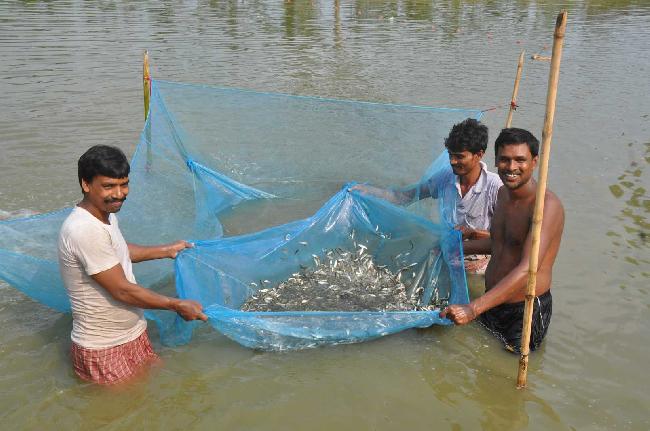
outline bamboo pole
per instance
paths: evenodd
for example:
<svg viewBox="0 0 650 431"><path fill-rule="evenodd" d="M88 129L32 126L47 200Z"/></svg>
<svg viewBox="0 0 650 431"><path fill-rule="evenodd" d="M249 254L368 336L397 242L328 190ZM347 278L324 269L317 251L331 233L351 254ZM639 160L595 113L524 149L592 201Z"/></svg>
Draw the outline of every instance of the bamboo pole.
<svg viewBox="0 0 650 431"><path fill-rule="evenodd" d="M523 49L519 57L516 75L510 106L506 121L505 128L511 128L512 118L513 114L517 107L517 96L519 88L519 85L522 73L524 58L525 51Z"/></svg>
<svg viewBox="0 0 650 431"><path fill-rule="evenodd" d="M558 82L563 43L566 28L567 16L567 10L562 10L558 16L556 22L552 52L552 57L548 83L546 109L542 138L541 159L532 226L532 241L529 268L529 275L525 299L524 318L522 330L521 351L517 381L517 387L522 388L526 386L531 326L537 274L540 240L547 179L549 157L550 153Z"/></svg>
<svg viewBox="0 0 650 431"><path fill-rule="evenodd" d="M145 50L144 54L143 63L143 81L144 103L144 112L145 122L148 116L150 100L151 92L151 78L149 66L149 62L148 51Z"/></svg>
<svg viewBox="0 0 650 431"><path fill-rule="evenodd" d="M144 104L145 129L146 131L146 162L145 169L148 173L151 169L153 157L151 150L151 120L147 126L146 122L148 118L150 108L151 88L151 77L149 63L148 51L145 50L143 58L143 82Z"/></svg>

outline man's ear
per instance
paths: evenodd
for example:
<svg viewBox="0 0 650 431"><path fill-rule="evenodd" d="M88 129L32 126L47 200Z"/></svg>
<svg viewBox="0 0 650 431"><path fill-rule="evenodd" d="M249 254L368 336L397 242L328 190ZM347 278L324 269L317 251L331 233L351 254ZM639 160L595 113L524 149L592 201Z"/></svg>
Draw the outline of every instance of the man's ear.
<svg viewBox="0 0 650 431"><path fill-rule="evenodd" d="M539 155L538 155L534 157L533 157L532 161L533 167L533 169L535 169L537 165L539 157Z"/></svg>
<svg viewBox="0 0 650 431"><path fill-rule="evenodd" d="M88 183L83 179L81 181L81 187L84 194L89 193L90 189L90 187Z"/></svg>
<svg viewBox="0 0 650 431"><path fill-rule="evenodd" d="M481 160L483 158L484 154L485 154L483 150L479 150L478 152L473 155L477 156L478 160Z"/></svg>

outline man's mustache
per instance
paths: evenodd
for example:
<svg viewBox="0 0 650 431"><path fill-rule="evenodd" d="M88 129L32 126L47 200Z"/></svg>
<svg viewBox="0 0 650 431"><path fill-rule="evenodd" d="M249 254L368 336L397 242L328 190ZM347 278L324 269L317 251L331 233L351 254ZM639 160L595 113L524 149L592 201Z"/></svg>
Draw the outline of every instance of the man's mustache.
<svg viewBox="0 0 650 431"><path fill-rule="evenodd" d="M126 199L126 197L125 197L121 199L108 198L103 201L106 203L111 203L124 202Z"/></svg>

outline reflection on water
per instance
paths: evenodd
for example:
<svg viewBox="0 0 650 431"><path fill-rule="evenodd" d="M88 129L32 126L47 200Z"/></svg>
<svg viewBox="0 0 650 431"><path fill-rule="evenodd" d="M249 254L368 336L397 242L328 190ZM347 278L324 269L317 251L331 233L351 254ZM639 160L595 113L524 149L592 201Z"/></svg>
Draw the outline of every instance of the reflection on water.
<svg viewBox="0 0 650 431"><path fill-rule="evenodd" d="M612 244L617 247L618 252L614 252L615 257L622 258L629 263L637 266L639 270L648 268L650 261L648 254L650 247L650 223L648 219L650 212L650 195L647 188L649 183L646 170L650 162L650 143L643 144L644 154L634 157L630 165L618 179L617 183L613 184L609 187L611 194L616 198L624 202L624 207L616 218L621 223L607 232L607 236L611 238ZM641 273L643 277L650 278L650 273L646 270ZM633 144L628 144L631 149Z"/></svg>
<svg viewBox="0 0 650 431"><path fill-rule="evenodd" d="M315 2L303 2L286 1L284 4L284 19L283 24L286 38L292 40L297 37L305 37L309 38L314 36L318 30L318 25L315 19L316 17Z"/></svg>

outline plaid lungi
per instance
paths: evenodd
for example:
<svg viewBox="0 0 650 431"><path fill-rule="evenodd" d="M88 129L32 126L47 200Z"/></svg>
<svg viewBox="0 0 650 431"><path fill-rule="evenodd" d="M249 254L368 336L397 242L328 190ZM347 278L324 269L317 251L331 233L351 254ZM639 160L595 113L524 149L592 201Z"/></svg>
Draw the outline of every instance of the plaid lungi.
<svg viewBox="0 0 650 431"><path fill-rule="evenodd" d="M89 349L78 345L73 342L71 348L71 357L74 370L79 377L85 380L100 384L108 385L117 383L127 380L142 371L145 364L160 359L153 350L146 329L139 337L129 342L113 347L102 349Z"/></svg>
<svg viewBox="0 0 650 431"><path fill-rule="evenodd" d="M485 274L486 269L491 257L490 255L466 255L464 261L464 266L467 273L480 275Z"/></svg>

